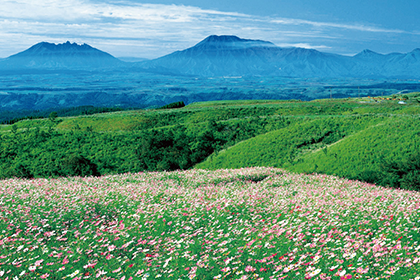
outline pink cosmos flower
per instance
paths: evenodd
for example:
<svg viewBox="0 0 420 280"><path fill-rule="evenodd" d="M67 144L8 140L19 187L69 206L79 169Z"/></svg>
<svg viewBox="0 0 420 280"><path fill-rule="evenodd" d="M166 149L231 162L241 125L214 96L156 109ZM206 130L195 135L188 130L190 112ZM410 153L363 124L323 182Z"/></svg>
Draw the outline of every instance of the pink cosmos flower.
<svg viewBox="0 0 420 280"><path fill-rule="evenodd" d="M111 272L115 273L120 272L121 271L121 267L115 270Z"/></svg>
<svg viewBox="0 0 420 280"><path fill-rule="evenodd" d="M252 272L256 270L256 269L251 266L248 265L245 269L245 272Z"/></svg>

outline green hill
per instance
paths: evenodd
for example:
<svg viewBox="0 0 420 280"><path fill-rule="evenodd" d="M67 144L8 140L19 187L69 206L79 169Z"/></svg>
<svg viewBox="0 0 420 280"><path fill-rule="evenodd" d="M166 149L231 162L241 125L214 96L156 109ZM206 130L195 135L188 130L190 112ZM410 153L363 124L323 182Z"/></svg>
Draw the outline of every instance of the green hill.
<svg viewBox="0 0 420 280"><path fill-rule="evenodd" d="M303 118L297 122L285 128L260 135L238 144L228 149L210 157L204 162L197 165L197 168L205 168L210 169L247 167L256 166L268 166L279 167L299 162L309 153L322 147L336 142L350 135L387 119L383 117L373 116L341 116L337 117Z"/></svg>
<svg viewBox="0 0 420 280"><path fill-rule="evenodd" d="M0 125L0 178L17 177L52 177L74 175L98 175L130 172L203 168L216 169L255 166L273 166L301 172L320 172L398 186L410 176L415 178L416 171L415 154L419 129L418 120L420 109L417 92L406 96L405 105L399 104L398 97L318 100L309 102L268 100L222 101L196 103L181 108L158 110L138 110L97 114L86 116L29 120L21 120L12 125ZM383 176L385 170L389 176Z"/></svg>
<svg viewBox="0 0 420 280"><path fill-rule="evenodd" d="M394 116L388 117L367 115L360 117L335 117L304 121L285 128L252 138L211 156L205 161L195 167L210 169L262 166L282 167L292 171L310 173L316 172L379 183L386 185L401 186L398 182L405 174L397 175L403 171L401 170L394 174L387 172L386 168L405 161L418 153L420 141L420 116Z"/></svg>

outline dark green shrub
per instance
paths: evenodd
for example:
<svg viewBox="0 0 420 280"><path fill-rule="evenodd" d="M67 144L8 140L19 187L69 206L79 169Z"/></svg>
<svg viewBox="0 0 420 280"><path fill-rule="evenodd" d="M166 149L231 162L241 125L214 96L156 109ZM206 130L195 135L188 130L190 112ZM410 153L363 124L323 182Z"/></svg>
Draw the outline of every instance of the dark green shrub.
<svg viewBox="0 0 420 280"><path fill-rule="evenodd" d="M383 172L383 176L382 183L394 187L411 190L420 190L420 153L418 151L414 153L409 155L404 159L400 161L394 161L390 160L382 162Z"/></svg>
<svg viewBox="0 0 420 280"><path fill-rule="evenodd" d="M167 105L163 106L157 109L169 109L180 108L185 107L185 103L182 101L178 102L171 103Z"/></svg>
<svg viewBox="0 0 420 280"><path fill-rule="evenodd" d="M30 172L28 167L24 164L19 162L19 163L14 164L10 170L10 174L12 177L25 178L32 178L33 176L34 175Z"/></svg>
<svg viewBox="0 0 420 280"><path fill-rule="evenodd" d="M72 154L62 160L61 165L61 169L62 175L67 176L98 176L100 175L97 169L97 165L92 162L88 159L80 155L78 155Z"/></svg>

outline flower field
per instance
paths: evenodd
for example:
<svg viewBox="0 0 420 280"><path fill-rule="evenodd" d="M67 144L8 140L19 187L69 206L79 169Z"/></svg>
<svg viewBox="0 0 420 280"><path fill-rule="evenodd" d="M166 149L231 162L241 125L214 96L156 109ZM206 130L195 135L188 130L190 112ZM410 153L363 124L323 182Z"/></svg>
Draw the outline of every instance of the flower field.
<svg viewBox="0 0 420 280"><path fill-rule="evenodd" d="M299 175L272 168L249 168L247 169L210 171L198 170L129 174L99 177L22 180L14 179L0 181L0 279L229 279L420 279L420 193L384 188L374 185L323 175Z"/></svg>

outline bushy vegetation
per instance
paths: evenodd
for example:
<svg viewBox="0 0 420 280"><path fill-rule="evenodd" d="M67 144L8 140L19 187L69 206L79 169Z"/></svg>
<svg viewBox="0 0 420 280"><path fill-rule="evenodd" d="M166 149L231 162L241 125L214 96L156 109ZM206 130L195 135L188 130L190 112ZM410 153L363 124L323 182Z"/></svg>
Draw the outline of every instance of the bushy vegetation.
<svg viewBox="0 0 420 280"><path fill-rule="evenodd" d="M51 128L34 127L27 123L28 127L18 129L16 125L7 133L3 133L0 137L0 178L17 177L48 177L109 174L144 171L187 169L202 161L211 154L237 142L253 137L270 129L276 129L288 125L289 121L284 118L274 119L267 121L261 117L224 123L209 121L192 125L175 125L162 128L142 129L136 129L126 133L116 132L102 132L94 131L90 126L83 128L78 127L70 130L57 130L52 128L57 124L50 120L45 122Z"/></svg>
<svg viewBox="0 0 420 280"><path fill-rule="evenodd" d="M255 137L239 144L229 149L211 157L196 167L215 169L220 168L262 166L269 166L280 167L288 164L293 164L302 160L302 156L307 153L325 147L344 138L348 135L384 120L383 117L353 117L310 118L303 118L288 127L261 135Z"/></svg>
<svg viewBox="0 0 420 280"><path fill-rule="evenodd" d="M184 101L180 101L178 102L174 102L166 105L159 108L157 109L169 109L180 108L185 107L185 105Z"/></svg>
<svg viewBox="0 0 420 280"><path fill-rule="evenodd" d="M122 111L129 110L134 110L134 108L105 107L85 106L81 106L77 107L65 108L56 109L52 109L40 111L39 110L33 111L24 110L18 111L6 111L0 112L0 124L6 124L11 125L23 120L43 119L49 117L51 113L55 113L59 117L79 116L86 115L91 115L101 113Z"/></svg>
<svg viewBox="0 0 420 280"><path fill-rule="evenodd" d="M75 175L93 175L143 171L189 169L194 167L211 169L256 166L269 166L286 168L290 170L309 173L316 172L330 174L403 188L416 189L418 169L414 160L418 139L420 106L413 98L418 95L410 94L406 105L400 105L392 97L379 99L367 98L362 99L322 100L309 102L293 101L225 101L193 104L176 110L139 110L66 118L61 118L59 114L50 115L49 119L20 121L12 125L1 126L0 157L0 178L17 177L53 177Z"/></svg>

